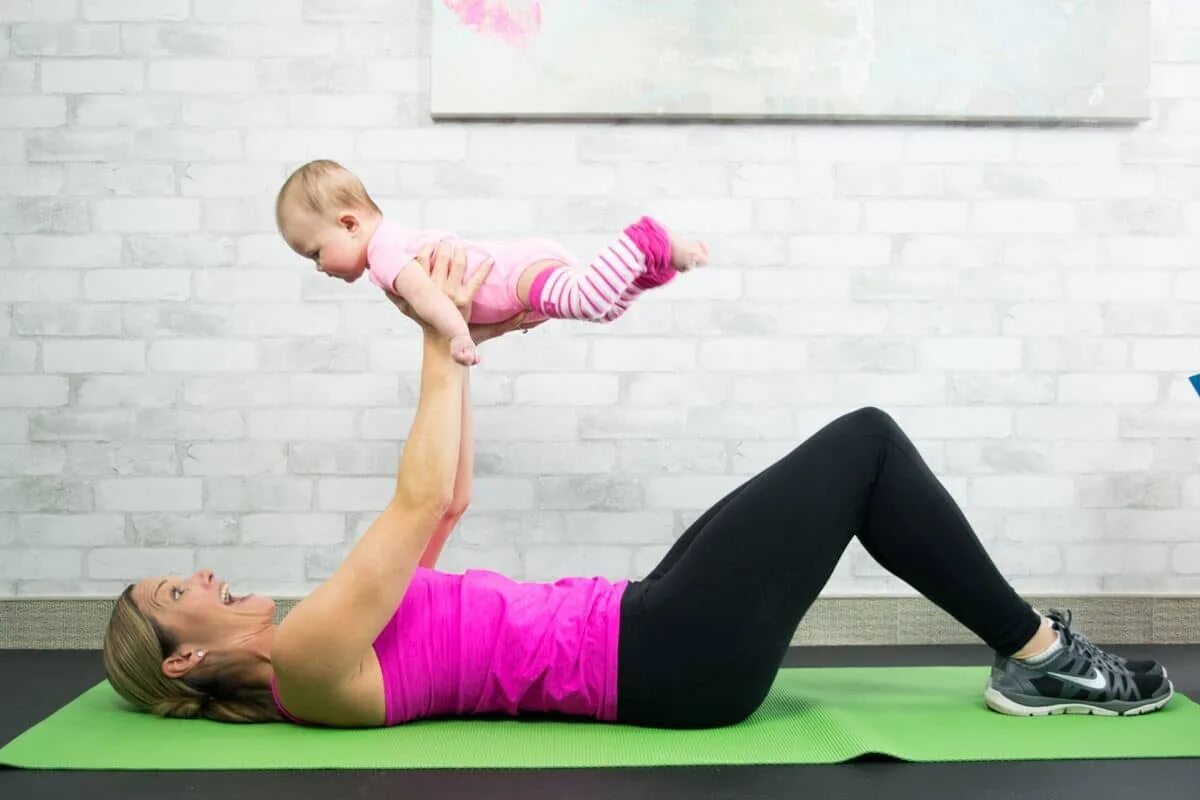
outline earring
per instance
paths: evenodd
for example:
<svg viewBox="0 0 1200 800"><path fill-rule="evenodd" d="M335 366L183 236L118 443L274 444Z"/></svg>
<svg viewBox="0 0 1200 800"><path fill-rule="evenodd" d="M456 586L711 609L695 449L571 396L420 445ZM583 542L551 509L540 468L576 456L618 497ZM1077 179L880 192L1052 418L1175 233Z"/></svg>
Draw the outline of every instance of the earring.
<svg viewBox="0 0 1200 800"><path fill-rule="evenodd" d="M201 660L207 655L206 651L200 650L201 651L197 651L197 657L200 661Z"/></svg>

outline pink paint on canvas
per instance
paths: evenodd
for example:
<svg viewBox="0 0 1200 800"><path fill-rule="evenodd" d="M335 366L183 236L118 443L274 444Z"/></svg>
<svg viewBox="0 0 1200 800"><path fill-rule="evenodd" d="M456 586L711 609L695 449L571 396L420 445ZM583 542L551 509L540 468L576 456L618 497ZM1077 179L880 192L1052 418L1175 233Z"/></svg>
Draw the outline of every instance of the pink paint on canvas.
<svg viewBox="0 0 1200 800"><path fill-rule="evenodd" d="M530 38L539 32L541 20L540 5L536 0L443 0L446 7L457 14L462 23L479 31L499 35L510 45L523 45Z"/></svg>

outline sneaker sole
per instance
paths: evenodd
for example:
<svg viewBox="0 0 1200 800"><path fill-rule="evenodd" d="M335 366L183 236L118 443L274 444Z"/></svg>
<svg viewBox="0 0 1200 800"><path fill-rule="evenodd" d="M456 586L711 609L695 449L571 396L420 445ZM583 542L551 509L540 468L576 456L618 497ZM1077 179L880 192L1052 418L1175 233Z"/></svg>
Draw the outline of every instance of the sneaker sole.
<svg viewBox="0 0 1200 800"><path fill-rule="evenodd" d="M1108 716L1132 716L1144 714L1159 710L1169 702L1174 693L1173 684L1168 680L1168 691L1163 697L1125 709L1117 709L1075 701L1043 706L1035 706L1025 705L989 686L985 691L984 695L987 706L997 712L1015 716L1044 716L1066 714L1084 714Z"/></svg>

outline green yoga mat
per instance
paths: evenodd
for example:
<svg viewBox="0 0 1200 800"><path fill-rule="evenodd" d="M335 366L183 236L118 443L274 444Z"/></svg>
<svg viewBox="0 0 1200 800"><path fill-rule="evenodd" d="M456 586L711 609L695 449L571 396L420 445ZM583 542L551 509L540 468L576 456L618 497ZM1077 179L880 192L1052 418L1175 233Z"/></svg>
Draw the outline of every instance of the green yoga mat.
<svg viewBox="0 0 1200 800"><path fill-rule="evenodd" d="M867 753L881 753L912 761L949 761L1200 756L1200 706L1178 693L1161 711L1138 717L1059 716L1032 718L1009 717L988 710L981 699L987 667L782 669L767 700L746 722L725 728L690 731L663 730L559 718L426 720L390 728L362 730L319 729L283 724L236 725L190 720L167 720L127 711L107 683L101 683L0 750L0 764L27 768L94 769L528 768L807 763L836 763Z"/></svg>

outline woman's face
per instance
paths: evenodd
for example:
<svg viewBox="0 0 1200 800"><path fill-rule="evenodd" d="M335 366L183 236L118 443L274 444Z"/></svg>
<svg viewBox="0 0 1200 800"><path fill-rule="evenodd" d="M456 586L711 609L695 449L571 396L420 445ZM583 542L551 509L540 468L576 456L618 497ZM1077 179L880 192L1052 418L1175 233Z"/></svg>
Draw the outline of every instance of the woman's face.
<svg viewBox="0 0 1200 800"><path fill-rule="evenodd" d="M217 579L212 570L202 569L186 577L164 576L146 579L135 584L131 597L141 612L152 618L178 640L180 650L216 650L227 649L274 622L275 602L271 597L252 595L239 596L228 593L226 583Z"/></svg>

